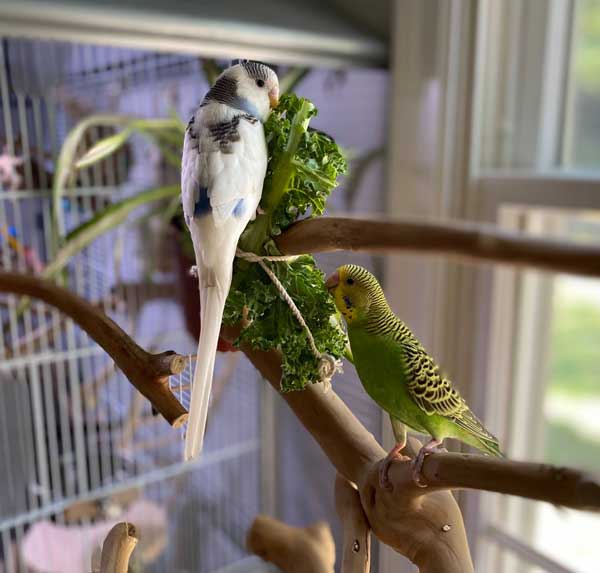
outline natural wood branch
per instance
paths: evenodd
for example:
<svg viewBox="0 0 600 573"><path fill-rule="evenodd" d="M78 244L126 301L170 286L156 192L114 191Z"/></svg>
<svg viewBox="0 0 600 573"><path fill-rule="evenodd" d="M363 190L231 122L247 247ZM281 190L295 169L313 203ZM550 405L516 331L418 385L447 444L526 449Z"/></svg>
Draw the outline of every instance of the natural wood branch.
<svg viewBox="0 0 600 573"><path fill-rule="evenodd" d="M284 573L333 573L335 561L335 544L329 526L324 522L319 522L304 528L290 526L280 521L264 515L259 515L254 521L249 530L247 537L247 546L249 550L266 561L274 564Z"/></svg>
<svg viewBox="0 0 600 573"><path fill-rule="evenodd" d="M467 573L473 570L461 513L450 489L473 488L544 500L576 508L600 510L600 487L597 481L577 471L487 458L454 454L433 454L426 459L422 473L429 488L417 488L412 481L408 462L393 463L390 473L393 490L384 490L379 486L378 469L385 452L333 391L326 393L320 385L313 385L303 391L283 394L284 399L319 444L339 473L357 486L364 513L372 530L377 537L413 561L422 572ZM277 238L281 252L292 254L345 249L379 251L416 251L458 256L463 258L530 266L542 269L600 277L600 248L532 238L499 230L492 226L463 223L431 223L414 219L390 222L322 218L298 223ZM116 324L78 297L52 284L31 277L0 272L0 290L39 298L68 314L109 353L132 382L171 423L181 423L187 413L167 388L166 376L182 369L185 359L172 353L152 355L139 348ZM279 389L281 376L280 357L276 352L263 352L242 348L247 356L275 388ZM421 444L411 439L406 449L412 456ZM223 332L231 341L239 334L230 328Z"/></svg>
<svg viewBox="0 0 600 573"><path fill-rule="evenodd" d="M379 463L368 468L359 485L362 505L374 534L383 542L392 547L417 565L420 573L474 573L474 567L471 558L461 511L452 494L449 490L418 488L412 481L398 480L395 472L390 471L393 487L392 491L381 489L379 482ZM412 456L419 449L421 444L412 438L404 453ZM404 461L403 466L408 467L408 463ZM393 464L392 471L399 464Z"/></svg>
<svg viewBox="0 0 600 573"><path fill-rule="evenodd" d="M579 510L600 511L600 484L598 478L584 472L569 468L552 466L548 464L521 462L484 456L453 453L428 455L423 471L423 479L429 486L428 490L441 489L475 489L503 493L552 503ZM409 463L398 463L393 466L390 472L395 483L407 484L412 481Z"/></svg>
<svg viewBox="0 0 600 573"><path fill-rule="evenodd" d="M138 541L138 536L134 524L122 522L115 525L108 534L104 542L102 549L100 573L127 573L131 555L136 546Z"/></svg>
<svg viewBox="0 0 600 573"><path fill-rule="evenodd" d="M186 365L186 358L171 351L155 354L149 353L136 344L120 327L100 310L86 300L51 282L28 275L0 271L0 292L11 293L37 298L58 309L72 319L110 355L132 384L145 396L170 424L176 427L180 426L187 420L187 412L170 391L168 381L169 376L181 373Z"/></svg>
<svg viewBox="0 0 600 573"><path fill-rule="evenodd" d="M472 563L461 513L457 503L449 491L437 491L423 497L397 498L398 488L390 492L379 487L378 468L386 453L333 390L325 392L321 384L309 386L301 392L289 392L280 394L315 439L341 475L358 486L362 505L371 528L377 537L414 562L422 573L469 573L473 571ZM254 365L278 391L281 377L280 356L277 352L261 352L242 346L243 350ZM235 328L222 329L222 334L231 340L236 339L238 332ZM453 526L450 532L442 531L449 519Z"/></svg>
<svg viewBox="0 0 600 573"><path fill-rule="evenodd" d="M424 479L430 487L420 488L413 483L409 462L393 463L390 473L393 491L383 490L379 484L378 469L385 452L332 389L327 393L318 383L298 392L283 393L282 397L318 443L340 474L357 485L363 508L371 528L377 537L413 561L422 572L467 573L473 569L461 513L450 489L468 488L499 492L546 501L580 509L600 509L600 485L590 477L577 471L473 455L449 454L435 454L426 458L423 470ZM249 359L272 385L279 390L281 377L280 358L278 352L263 352L242 347ZM421 444L412 438L406 448L407 455L414 456ZM223 334L230 339L236 338L236 329L224 329Z"/></svg>
<svg viewBox="0 0 600 573"><path fill-rule="evenodd" d="M338 474L335 483L335 503L337 513L342 523L343 531L343 547L341 573L370 573L370 526L361 504L360 495L354 485Z"/></svg>
<svg viewBox="0 0 600 573"><path fill-rule="evenodd" d="M376 463L386 454L372 435L359 422L351 411L333 390L325 393L321 385L311 385L300 392L289 392L280 394L305 427L312 435L337 469L339 473L351 481L357 483L365 467ZM266 352L252 349L243 343L241 348L252 363L276 390L280 391L281 369L281 358L279 353L275 351ZM220 335L231 341L236 339L240 329L233 327L223 327Z"/></svg>
<svg viewBox="0 0 600 573"><path fill-rule="evenodd" d="M446 222L412 218L404 218L391 221L319 217L298 222L277 237L276 242L281 252L289 255L344 250L379 252L395 252L410 251L457 257L461 259L475 260L524 266L552 271L600 277L600 247L556 240L536 238L520 233L505 231L491 225L466 222Z"/></svg>

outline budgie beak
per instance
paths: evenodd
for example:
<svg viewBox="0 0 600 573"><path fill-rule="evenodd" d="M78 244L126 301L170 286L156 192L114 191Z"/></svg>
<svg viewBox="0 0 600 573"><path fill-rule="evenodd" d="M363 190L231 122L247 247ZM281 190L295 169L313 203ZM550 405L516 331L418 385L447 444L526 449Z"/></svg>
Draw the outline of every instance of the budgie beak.
<svg viewBox="0 0 600 573"><path fill-rule="evenodd" d="M328 278L325 284L326 287L330 292L337 287L340 281L339 273L340 272L336 271Z"/></svg>
<svg viewBox="0 0 600 573"><path fill-rule="evenodd" d="M273 87L268 93L270 104L271 109L275 108L278 105L279 101L279 91L278 87Z"/></svg>

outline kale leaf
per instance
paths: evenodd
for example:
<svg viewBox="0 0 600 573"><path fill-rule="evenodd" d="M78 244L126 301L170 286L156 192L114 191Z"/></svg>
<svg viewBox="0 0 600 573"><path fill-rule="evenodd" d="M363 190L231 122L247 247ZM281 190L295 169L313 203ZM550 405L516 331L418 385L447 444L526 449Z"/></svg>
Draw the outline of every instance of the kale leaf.
<svg viewBox="0 0 600 573"><path fill-rule="evenodd" d="M269 159L261 203L264 213L248 226L240 241L240 249L260 254L275 255L280 254L271 238L279 234L302 216L318 216L324 212L327 197L338 184L337 177L346 171L346 162L340 149L333 139L320 131L309 128L310 119L318 113L311 101L292 94L285 94L265 125ZM264 350L275 349L281 350L283 374L281 386L284 391L301 389L310 383L319 382L318 363L310 348L306 334L270 279L259 265L236 259L233 279L224 314L225 324L237 324L244 318L250 320L250 325L242 331L236 343L247 342L251 347ZM312 333L319 351L340 358L345 352L346 340L335 319L336 309L324 285L324 275L317 267L312 256L306 255L290 263L275 262L267 263L297 305Z"/></svg>

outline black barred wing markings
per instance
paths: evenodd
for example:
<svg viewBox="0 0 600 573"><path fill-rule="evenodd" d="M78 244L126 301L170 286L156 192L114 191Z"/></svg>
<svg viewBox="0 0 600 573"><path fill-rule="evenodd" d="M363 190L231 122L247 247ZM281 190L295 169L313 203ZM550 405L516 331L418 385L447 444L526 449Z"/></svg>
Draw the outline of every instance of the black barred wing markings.
<svg viewBox="0 0 600 573"><path fill-rule="evenodd" d="M419 346L403 341L403 349L406 355L407 369L407 384L409 392L415 401L423 411L430 415L437 414L452 418L459 416L468 408L464 400L453 386L450 381L442 376L438 367L430 356Z"/></svg>
<svg viewBox="0 0 600 573"><path fill-rule="evenodd" d="M187 124L186 131L192 141L191 144L191 149L194 150L199 151L199 147L198 134L197 130L195 126L195 116L193 115Z"/></svg>
<svg viewBox="0 0 600 573"><path fill-rule="evenodd" d="M252 124L255 124L258 120L253 116L249 114L240 114L235 116L230 120L217 123L209 126L209 130L214 141L218 142L222 152L231 154L232 150L231 144L240 140L239 127L240 121L243 120L247 121Z"/></svg>
<svg viewBox="0 0 600 573"><path fill-rule="evenodd" d="M473 413L458 391L454 388L450 380L441 376L439 368L419 343L415 344L404 342L403 346L407 359L407 384L410 394L422 410L429 415L438 414L450 419L459 426L483 440L497 444L497 438L490 433Z"/></svg>

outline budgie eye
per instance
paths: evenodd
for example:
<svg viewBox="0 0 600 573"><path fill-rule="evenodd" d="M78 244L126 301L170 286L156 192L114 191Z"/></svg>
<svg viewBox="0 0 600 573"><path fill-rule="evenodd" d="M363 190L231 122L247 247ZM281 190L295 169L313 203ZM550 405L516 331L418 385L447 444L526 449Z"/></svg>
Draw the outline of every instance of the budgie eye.
<svg viewBox="0 0 600 573"><path fill-rule="evenodd" d="M347 278L346 280L346 284L349 285L353 285L354 283L354 279L350 278Z"/></svg>
<svg viewBox="0 0 600 573"><path fill-rule="evenodd" d="M263 87L265 84L264 80L260 79L257 79L256 81L256 85L259 87Z"/></svg>

